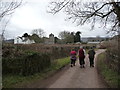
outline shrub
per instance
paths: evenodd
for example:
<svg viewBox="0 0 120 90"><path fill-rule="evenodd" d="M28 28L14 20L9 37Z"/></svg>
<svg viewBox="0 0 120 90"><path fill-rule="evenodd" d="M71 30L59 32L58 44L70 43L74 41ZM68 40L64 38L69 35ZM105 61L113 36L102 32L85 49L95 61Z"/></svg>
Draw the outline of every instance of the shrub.
<svg viewBox="0 0 120 90"><path fill-rule="evenodd" d="M75 48L76 52L79 48L79 45L44 45L38 44L22 45L14 45L10 44L12 45L6 44L8 45L3 45L2 50L3 48L3 61L2 59L3 72L4 76L6 74L12 73L10 74L18 74L26 76L27 75L32 75L32 74L40 72L46 68L48 68L51 64L53 59L54 60L61 58L68 57L72 48Z"/></svg>
<svg viewBox="0 0 120 90"><path fill-rule="evenodd" d="M46 68L48 68L51 64L50 59L50 55L47 53L40 53L32 51L24 51L26 52L22 52L18 54L18 53L17 51L15 55L14 53L14 57L13 55L9 55L8 57L3 57L2 63L3 69L2 67L3 71L3 74L10 74L8 73L14 74L18 74L26 76L27 75L32 75L32 74L40 72Z"/></svg>
<svg viewBox="0 0 120 90"><path fill-rule="evenodd" d="M100 74L102 75L104 79L107 83L109 86L109 87L114 88L118 88L120 86L119 83L120 85L119 81L120 75L119 77L118 72L108 67L108 63L106 62L107 58L106 57L106 53L102 53L98 55L97 60L98 58L97 67L98 69Z"/></svg>
<svg viewBox="0 0 120 90"><path fill-rule="evenodd" d="M106 50L107 55L106 53L107 60L107 64L109 67L110 68L116 71L120 72L119 69L119 58L120 56L119 55L118 42L117 40L113 40L109 41L109 46L107 46L107 52Z"/></svg>

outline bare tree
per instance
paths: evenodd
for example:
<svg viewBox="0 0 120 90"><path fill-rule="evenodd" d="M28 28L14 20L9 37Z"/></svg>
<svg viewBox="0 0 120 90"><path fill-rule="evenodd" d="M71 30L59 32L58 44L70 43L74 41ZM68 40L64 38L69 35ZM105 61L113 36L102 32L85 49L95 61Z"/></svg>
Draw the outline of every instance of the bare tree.
<svg viewBox="0 0 120 90"><path fill-rule="evenodd" d="M64 39L71 34L70 33L69 31L61 31L58 36L60 39Z"/></svg>
<svg viewBox="0 0 120 90"><path fill-rule="evenodd" d="M74 43L74 32L65 31L61 31L58 36L61 40L63 44L64 43Z"/></svg>
<svg viewBox="0 0 120 90"><path fill-rule="evenodd" d="M106 2L83 2L79 0L80 1L74 0L56 0L58 1L54 0L56 1L50 2L49 7L50 10L47 12L55 14L62 10L64 10L64 11L68 17L67 19L70 20L74 20L72 21L77 23L77 25L83 25L85 23L89 23L91 24L91 28L93 29L96 23L96 22L101 23L101 27L105 28L106 27L110 26L111 28L108 32L108 33L113 31L118 32L119 32L120 24L120 2L117 2L120 0L106 0Z"/></svg>
<svg viewBox="0 0 120 90"><path fill-rule="evenodd" d="M2 36L4 39L4 35L6 28L7 24L8 24L12 14L14 13L15 9L19 7L22 3L22 0L0 0L0 27Z"/></svg>
<svg viewBox="0 0 120 90"><path fill-rule="evenodd" d="M10 20L11 16L9 17L6 19L6 17L3 21L2 19L0 26L1 26L0 30L1 28L1 34L3 42L5 38L5 36L4 38L6 28Z"/></svg>
<svg viewBox="0 0 120 90"><path fill-rule="evenodd" d="M32 29L32 34L36 34L37 35L41 38L45 36L45 33L43 29L34 29L33 31Z"/></svg>
<svg viewBox="0 0 120 90"><path fill-rule="evenodd" d="M22 0L18 1L20 0L6 0L8 1L4 0L0 0L0 20L1 22L2 18L8 15L12 15L10 14L14 13L14 10L19 7L22 3Z"/></svg>

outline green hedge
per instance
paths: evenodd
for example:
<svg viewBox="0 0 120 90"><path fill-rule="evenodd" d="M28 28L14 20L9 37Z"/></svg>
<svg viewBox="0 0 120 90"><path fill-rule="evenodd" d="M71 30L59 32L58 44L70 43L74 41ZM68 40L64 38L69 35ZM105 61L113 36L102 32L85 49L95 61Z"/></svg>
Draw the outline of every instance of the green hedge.
<svg viewBox="0 0 120 90"><path fill-rule="evenodd" d="M12 75L14 74L9 75L5 75L5 77L3 74L3 81L2 79L3 85L2 83L4 89L5 88L15 88L19 87L20 88L25 86L20 85L24 83L25 84L29 83L27 82L32 83L34 81L39 79L40 80L41 80L52 75L58 70L62 68L66 65L70 63L70 58L68 57L66 58L65 58L54 60L50 67L43 70L42 72L34 74L34 75L25 76L17 75Z"/></svg>
<svg viewBox="0 0 120 90"><path fill-rule="evenodd" d="M2 67L3 71L2 69L3 73L3 75L12 74L17 74L27 76L25 75L30 75L41 72L44 69L49 67L53 61L57 59L66 57L70 55L70 52L72 48L76 48L76 52L79 48L79 46L71 46L73 45L67 46L63 45L62 47L61 45L49 46L50 45L46 46L37 44L25 45L11 45L7 44L9 45L3 45L2 50L3 48L3 54L2 63L3 69Z"/></svg>
<svg viewBox="0 0 120 90"><path fill-rule="evenodd" d="M100 55L99 53L97 60L98 58L98 60L97 64L99 73L103 76L104 80L106 81L109 86L109 87L114 88L118 88L120 85L120 80L119 82L120 76L117 71L114 70L110 68L109 68L108 64L110 63L106 63L106 58L107 60L106 55L106 53L101 53Z"/></svg>
<svg viewBox="0 0 120 90"><path fill-rule="evenodd" d="M3 75L6 74L10 74L10 73L14 74L18 74L26 76L27 75L32 75L32 74L40 72L44 69L49 67L51 63L50 60L50 55L46 53L42 53L27 51L28 52L24 52L17 56L12 57L12 56L7 57L3 57L2 63L3 67Z"/></svg>

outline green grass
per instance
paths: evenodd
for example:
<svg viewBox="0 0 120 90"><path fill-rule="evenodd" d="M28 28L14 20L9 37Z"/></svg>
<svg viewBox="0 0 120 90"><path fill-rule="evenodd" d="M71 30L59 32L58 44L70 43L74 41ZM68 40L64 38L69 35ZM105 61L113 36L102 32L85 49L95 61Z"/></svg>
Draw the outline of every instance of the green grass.
<svg viewBox="0 0 120 90"><path fill-rule="evenodd" d="M104 62L104 61L106 57L105 58L105 53L103 53L99 55L98 58L98 69L99 69L101 74L104 78L105 80L111 88L117 88L118 87L118 83L119 81L118 80L120 79L120 75L119 77L118 72L116 72L108 67Z"/></svg>
<svg viewBox="0 0 120 90"><path fill-rule="evenodd" d="M68 57L66 58L65 58L54 60L54 61L51 66L43 71L43 72L28 76L13 75L7 75L3 76L3 82L2 80L3 84L3 88L13 88L19 86L20 84L23 85L21 84L26 84L39 79L40 80L41 80L47 77L52 74L59 69L70 63L70 58Z"/></svg>
<svg viewBox="0 0 120 90"><path fill-rule="evenodd" d="M70 63L70 58L68 56L67 58L55 60L57 61L55 62L56 64L52 66L57 69L58 69L65 66L66 64Z"/></svg>

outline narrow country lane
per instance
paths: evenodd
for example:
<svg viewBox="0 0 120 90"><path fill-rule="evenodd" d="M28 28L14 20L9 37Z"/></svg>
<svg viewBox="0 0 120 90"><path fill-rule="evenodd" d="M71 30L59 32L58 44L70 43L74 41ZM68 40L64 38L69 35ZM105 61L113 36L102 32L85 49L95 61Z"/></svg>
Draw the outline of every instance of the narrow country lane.
<svg viewBox="0 0 120 90"><path fill-rule="evenodd" d="M72 67L65 71L53 84L49 85L48 89L49 88L107 88L107 87L100 78L97 72L96 66L93 68L94 67L90 68L89 63L88 54L85 59L86 65L85 63L85 68L80 68L78 60L77 61L76 66L74 67ZM97 60L97 55L104 51L105 50L98 50L96 53L95 59L95 63Z"/></svg>
<svg viewBox="0 0 120 90"><path fill-rule="evenodd" d="M80 66L78 60L77 61L76 66L72 67L69 66L71 65L69 65L65 67L61 70L56 73L50 77L45 79L41 81L41 79L39 82L39 80L30 84L24 85L22 85L22 87L27 88L108 88L108 87L101 78L100 75L99 76L96 68L96 62L95 65L95 67L90 67L89 64L88 54L85 59L85 68L80 68ZM95 62L97 61L97 55L105 51L102 49L100 49L96 51L95 60Z"/></svg>

